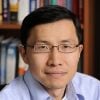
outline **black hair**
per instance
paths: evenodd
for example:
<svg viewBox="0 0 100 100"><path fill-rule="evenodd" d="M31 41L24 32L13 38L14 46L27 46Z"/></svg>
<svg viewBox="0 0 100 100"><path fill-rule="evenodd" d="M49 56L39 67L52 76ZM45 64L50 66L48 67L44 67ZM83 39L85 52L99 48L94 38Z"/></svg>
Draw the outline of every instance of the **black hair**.
<svg viewBox="0 0 100 100"><path fill-rule="evenodd" d="M73 24L74 23L76 29L76 33L80 44L81 42L82 44L82 32L81 25L79 20L74 13L73 13L66 8L61 6L55 5L49 5L47 6L41 7L32 12L24 18L23 22L22 23L21 30L20 28L21 36L21 43L25 46L27 42L27 40L30 34L30 30L34 27L41 24L51 23L57 21L64 19L67 19L72 20Z"/></svg>

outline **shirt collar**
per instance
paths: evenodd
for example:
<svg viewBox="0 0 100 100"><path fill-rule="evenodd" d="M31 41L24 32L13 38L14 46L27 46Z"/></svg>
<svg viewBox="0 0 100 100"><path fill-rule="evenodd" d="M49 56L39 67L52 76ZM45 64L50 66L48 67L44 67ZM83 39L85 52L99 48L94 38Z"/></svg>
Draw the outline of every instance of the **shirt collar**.
<svg viewBox="0 0 100 100"><path fill-rule="evenodd" d="M48 98L52 98L50 96L40 84L32 75L30 72L31 71L27 71L25 75L24 76L25 81L31 97L31 100L51 100Z"/></svg>
<svg viewBox="0 0 100 100"><path fill-rule="evenodd" d="M28 70L24 76L24 80L27 87L29 91L31 98L31 100L53 100L53 96L52 98L40 84L32 75L30 71ZM78 99L78 95L81 95L79 93L77 96L77 94L72 82L70 82L66 90L66 92L64 98L61 100L80 100Z"/></svg>
<svg viewBox="0 0 100 100"><path fill-rule="evenodd" d="M72 84L73 86L71 87L74 87L74 90L77 96L76 98L78 98L75 100L85 100L84 97L80 92L80 84L77 85L76 82L80 80L79 79L77 75L79 75L77 73L79 72L76 72L76 73L72 80Z"/></svg>

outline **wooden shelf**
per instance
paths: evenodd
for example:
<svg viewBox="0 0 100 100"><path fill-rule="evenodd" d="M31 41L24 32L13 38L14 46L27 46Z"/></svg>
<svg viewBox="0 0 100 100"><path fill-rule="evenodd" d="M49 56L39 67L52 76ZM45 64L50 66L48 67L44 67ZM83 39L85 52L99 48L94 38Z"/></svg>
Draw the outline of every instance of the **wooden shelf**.
<svg viewBox="0 0 100 100"><path fill-rule="evenodd" d="M94 7L94 0L92 0L90 3L90 0L85 0L84 3L85 7L84 8L84 48L83 57L84 55L83 60L83 69L84 73L88 74L91 75L89 74L93 75L94 73L94 66L95 68L94 59L94 46L95 48L94 43L94 15L93 17L94 13L94 9L93 11Z"/></svg>
<svg viewBox="0 0 100 100"><path fill-rule="evenodd" d="M6 23L0 23L0 29L20 29L20 24L18 23L8 23L4 22ZM84 28L83 25L84 24L81 24L82 30Z"/></svg>
<svg viewBox="0 0 100 100"><path fill-rule="evenodd" d="M0 29L20 29L20 24L18 23L0 23Z"/></svg>

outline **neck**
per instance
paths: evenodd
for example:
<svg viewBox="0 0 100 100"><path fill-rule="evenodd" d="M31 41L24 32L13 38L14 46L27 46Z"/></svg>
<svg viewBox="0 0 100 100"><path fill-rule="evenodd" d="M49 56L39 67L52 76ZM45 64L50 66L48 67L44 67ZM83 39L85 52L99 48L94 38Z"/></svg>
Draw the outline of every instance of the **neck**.
<svg viewBox="0 0 100 100"><path fill-rule="evenodd" d="M55 100L62 100L63 97L65 92L65 88L61 89L47 89L48 93L55 98L53 99Z"/></svg>

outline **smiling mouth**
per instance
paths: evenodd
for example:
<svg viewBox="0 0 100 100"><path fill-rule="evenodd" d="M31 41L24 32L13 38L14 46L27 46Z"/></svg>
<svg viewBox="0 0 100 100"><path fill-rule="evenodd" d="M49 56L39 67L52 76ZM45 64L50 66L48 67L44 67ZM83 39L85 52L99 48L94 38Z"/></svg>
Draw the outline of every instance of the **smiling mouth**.
<svg viewBox="0 0 100 100"><path fill-rule="evenodd" d="M47 72L46 75L51 76L49 77L59 78L67 74L67 72L49 72L51 73Z"/></svg>

